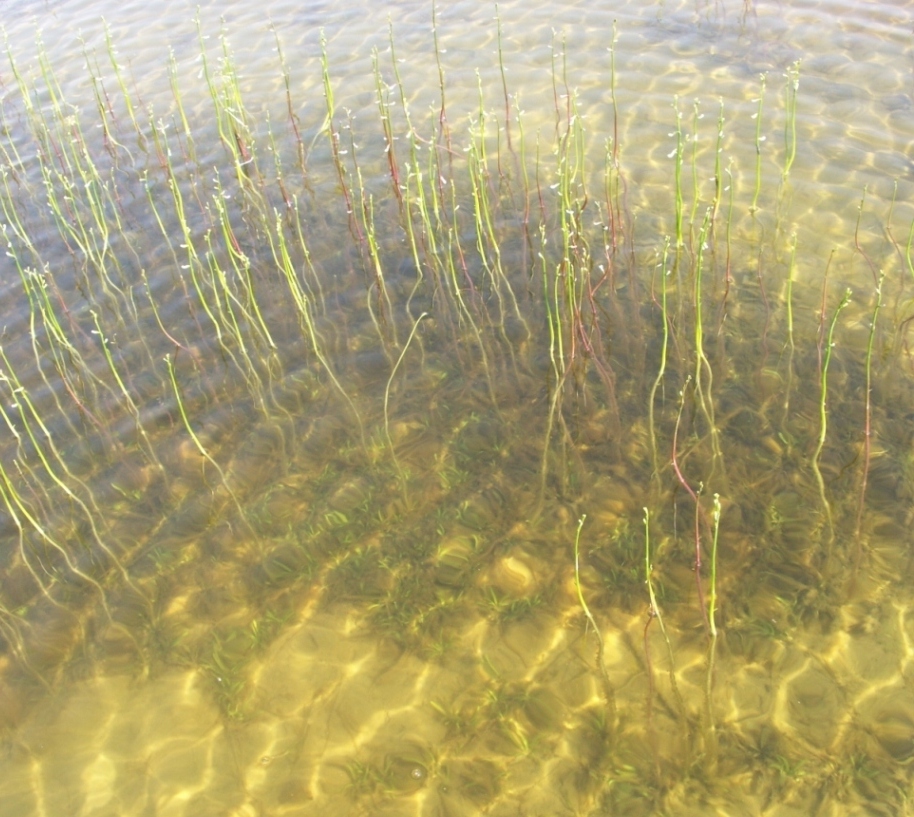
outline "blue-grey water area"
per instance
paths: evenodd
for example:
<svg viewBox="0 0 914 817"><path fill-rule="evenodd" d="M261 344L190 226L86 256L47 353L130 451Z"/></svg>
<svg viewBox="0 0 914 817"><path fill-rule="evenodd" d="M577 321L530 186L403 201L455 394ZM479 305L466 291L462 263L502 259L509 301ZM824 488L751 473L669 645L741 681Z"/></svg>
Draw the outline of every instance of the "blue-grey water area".
<svg viewBox="0 0 914 817"><path fill-rule="evenodd" d="M914 375L911 344L914 321L914 4L897 2L446 2L109 2L13 0L4 4L5 57L0 75L0 629L0 817L272 815L757 815L789 817L914 814Z"/></svg>

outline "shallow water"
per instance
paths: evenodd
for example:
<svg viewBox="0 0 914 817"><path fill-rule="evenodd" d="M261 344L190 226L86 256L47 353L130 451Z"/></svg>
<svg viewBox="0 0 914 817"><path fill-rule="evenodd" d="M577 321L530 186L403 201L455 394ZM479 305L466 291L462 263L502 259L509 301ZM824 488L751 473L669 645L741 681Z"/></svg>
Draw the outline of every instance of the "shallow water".
<svg viewBox="0 0 914 817"><path fill-rule="evenodd" d="M909 12L896 4L634 3L595 13L591 4L485 4L441 4L437 21L447 112L444 120L428 4L201 4L199 40L191 4L97 4L16 2L5 33L32 110L10 70L3 74L4 215L10 252L2 269L3 412L0 606L0 815L908 814L914 746L911 493L910 241L914 117ZM321 29L335 104L333 126L346 196L326 126ZM103 15L134 111L128 108L108 54ZM395 137L389 165L378 96ZM219 138L213 96L227 112Z"/></svg>

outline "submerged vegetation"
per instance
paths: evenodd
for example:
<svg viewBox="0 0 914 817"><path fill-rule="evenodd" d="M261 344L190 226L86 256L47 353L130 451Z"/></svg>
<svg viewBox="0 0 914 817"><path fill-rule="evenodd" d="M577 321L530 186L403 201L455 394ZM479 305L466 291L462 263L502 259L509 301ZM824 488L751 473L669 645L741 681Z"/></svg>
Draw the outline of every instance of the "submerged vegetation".
<svg viewBox="0 0 914 817"><path fill-rule="evenodd" d="M225 719L245 723L258 713L257 666L275 643L318 612L375 635L382 648L463 673L460 692L424 701L420 715L440 728L440 746L379 749L338 763L347 797L373 804L436 786L455 813L484 808L524 786L517 759L531 760L566 813L674 814L681 801L729 803L725 780L752 780L753 796L827 814L825 804L866 802L870 813L897 813L909 784L912 712L897 703L910 660L910 617L893 594L913 576L905 542L913 484L908 423L911 246L892 237L894 206L886 217L888 261L877 266L863 236L851 233L841 251L864 257L872 280L840 279L830 257L805 261L817 283L796 274L802 250L790 217L791 176L799 172L797 118L801 66L791 65L776 112L761 78L753 140L724 149L725 105L704 133L698 105L672 104L668 212L657 235L637 227L617 128L598 147L556 41L551 126L531 133L507 84L498 22L500 93L494 104L480 82L478 107L463 122L449 108L437 29L432 42L440 92L433 112L417 117L399 73L394 38L374 60L375 123L358 122L335 105L333 65L322 51L322 120L305 127L280 48L287 117L278 123L251 109L226 39L215 56L199 38L208 110L190 110L173 60L170 111L154 111L134 98L110 37L105 58L87 57L93 112L67 100L44 53L34 80L10 61L19 93L2 104L2 227L9 270L0 358L0 412L7 432L0 451L0 621L3 685L27 691L2 726L11 731L47 693L91 666L151 678L177 667L192 669ZM850 642L893 615L900 621L878 689L864 662L833 658L839 632ZM779 183L765 189L762 161L779 165ZM609 95L616 123L615 42ZM517 640L515 667L498 643ZM764 140L769 117L785 138Z"/></svg>

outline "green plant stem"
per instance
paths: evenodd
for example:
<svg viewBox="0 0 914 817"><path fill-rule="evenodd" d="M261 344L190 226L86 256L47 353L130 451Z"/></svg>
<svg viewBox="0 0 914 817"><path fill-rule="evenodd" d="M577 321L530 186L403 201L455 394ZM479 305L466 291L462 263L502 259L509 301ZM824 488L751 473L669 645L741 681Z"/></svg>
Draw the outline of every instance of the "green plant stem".
<svg viewBox="0 0 914 817"><path fill-rule="evenodd" d="M797 99L799 84L800 62L798 59L787 71L786 101L786 110L787 114L785 128L785 163L782 178L786 179L795 160L797 144L796 116L797 110Z"/></svg>
<svg viewBox="0 0 914 817"><path fill-rule="evenodd" d="M653 478L658 487L660 482L660 470L655 421L655 408L656 394L662 382L666 372L669 337L669 321L667 309L667 276L669 272L667 267L670 245L670 240L668 236L665 241L664 250L660 268L661 314L663 329L663 337L661 349L661 358L657 374L650 392L648 407L649 430L653 465Z"/></svg>
<svg viewBox="0 0 914 817"><path fill-rule="evenodd" d="M653 583L653 565L651 559L650 526L650 513L647 507L643 507L643 521L645 541L645 552L644 565L645 583L648 589L649 601L648 625L652 619L656 619L667 651L669 666L668 672L671 687L676 703L678 715L684 728L687 728L685 704L677 683L675 658L669 633L665 625Z"/></svg>
<svg viewBox="0 0 914 817"><path fill-rule="evenodd" d="M586 517L586 513L579 518L575 535L574 550L574 567L575 587L580 606L588 622L593 628L598 642L597 659L598 667L602 677L604 689L610 711L610 719L613 723L615 719L615 696L605 664L603 637L597 624L584 597L580 577L580 541L581 533Z"/></svg>
<svg viewBox="0 0 914 817"><path fill-rule="evenodd" d="M715 640L718 633L716 621L717 595L717 563L719 528L721 513L720 495L715 493L713 499L712 519L713 523L712 543L710 573L710 582L708 600L708 618L711 636Z"/></svg>
<svg viewBox="0 0 914 817"><path fill-rule="evenodd" d="M407 476L397 459L393 442L390 432L389 417L388 409L390 388L397 371L405 356L422 320L429 314L424 311L417 319L407 340L392 370L385 389L383 409L385 429L385 434L393 461L400 477L403 490L404 498L408 506L408 483Z"/></svg>
<svg viewBox="0 0 914 817"><path fill-rule="evenodd" d="M705 768L710 775L717 771L718 745L713 708L713 692L718 632L716 621L717 587L717 558L721 505L719 495L714 493L712 514L713 530L708 618L710 627L710 638L705 693Z"/></svg>
<svg viewBox="0 0 914 817"><path fill-rule="evenodd" d="M178 408L184 427L201 456L214 467L220 477L221 483L234 504L242 521L249 529L250 533L254 535L239 499L227 480L226 474L218 463L209 453L193 429L184 404L175 374L173 356L169 355L164 358L168 371Z"/></svg>
<svg viewBox="0 0 914 817"><path fill-rule="evenodd" d="M756 157L755 170L755 187L752 202L750 208L750 213L754 213L758 211L758 202L761 186L762 143L764 142L766 137L762 136L762 118L766 78L764 73L760 75L760 88L757 111L754 117L756 121L755 144Z"/></svg>
<svg viewBox="0 0 914 817"><path fill-rule="evenodd" d="M829 528L829 553L834 537L834 527L831 507L826 496L824 480L819 467L819 459L824 446L827 430L827 382L828 370L834 346L833 335L841 311L850 303L852 293L848 287L845 292L831 319L826 339L825 350L820 379L819 418L819 433L815 450L811 462L811 466L814 473L819 490L821 502L825 511Z"/></svg>

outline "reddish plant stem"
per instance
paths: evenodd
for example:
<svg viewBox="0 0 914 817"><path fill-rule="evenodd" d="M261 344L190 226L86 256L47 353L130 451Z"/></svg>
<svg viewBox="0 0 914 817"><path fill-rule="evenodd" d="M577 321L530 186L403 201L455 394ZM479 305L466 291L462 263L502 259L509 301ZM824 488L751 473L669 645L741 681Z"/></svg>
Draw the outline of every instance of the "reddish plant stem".
<svg viewBox="0 0 914 817"><path fill-rule="evenodd" d="M606 388L611 403L614 416L618 421L619 413L615 388L615 375L610 364L605 361L602 342L602 337L597 324L596 308L590 290L588 296L592 311L594 340L590 339L585 329L585 325L579 310L575 309L576 317L575 322L577 326L582 345L589 356L593 361L598 373Z"/></svg>
<svg viewBox="0 0 914 817"><path fill-rule="evenodd" d="M672 449L672 466L679 482L691 497L695 505L694 539L695 547L695 559L694 568L699 605L702 612L702 620L707 630L709 627L704 591L701 581L701 540L700 531L701 507L698 496L683 476L679 466L677 457L678 437L685 395L685 388L684 388L673 436Z"/></svg>
<svg viewBox="0 0 914 817"><path fill-rule="evenodd" d="M288 115L295 137L300 167L303 175L305 175L306 153L303 140L299 128L299 119L294 111L291 94L290 82L290 78L280 43L278 34L275 29L271 27L275 36L277 50L283 70L283 74Z"/></svg>
<svg viewBox="0 0 914 817"><path fill-rule="evenodd" d="M863 256L869 266L874 279L874 283L878 283L878 274L875 266L867 254L860 245L859 240L859 228L862 215L866 192L866 188L864 185L863 195L858 210L858 215L855 227L854 240L856 250Z"/></svg>
<svg viewBox="0 0 914 817"><path fill-rule="evenodd" d="M879 279L876 292L876 304L873 312L867 351L865 395L864 450L864 464L855 527L856 550L855 557L855 575L861 558L861 544L860 537L871 457L872 413L871 393L872 381L871 363L872 359L872 350L881 298L883 275Z"/></svg>

